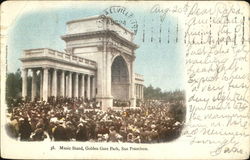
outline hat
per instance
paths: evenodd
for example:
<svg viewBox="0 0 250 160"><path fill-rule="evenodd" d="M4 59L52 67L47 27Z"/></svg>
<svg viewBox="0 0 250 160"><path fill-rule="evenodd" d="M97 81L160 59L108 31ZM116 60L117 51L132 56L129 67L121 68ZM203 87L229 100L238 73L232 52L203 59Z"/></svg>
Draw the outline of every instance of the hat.
<svg viewBox="0 0 250 160"><path fill-rule="evenodd" d="M113 126L111 126L110 129L112 131L116 128Z"/></svg>
<svg viewBox="0 0 250 160"><path fill-rule="evenodd" d="M68 122L67 120L66 125L71 125L72 124L69 120Z"/></svg>
<svg viewBox="0 0 250 160"><path fill-rule="evenodd" d="M58 121L57 117L54 117L50 119L50 122L52 122L56 123Z"/></svg>
<svg viewBox="0 0 250 160"><path fill-rule="evenodd" d="M176 121L174 125L176 126L181 124L178 120L177 123Z"/></svg>
<svg viewBox="0 0 250 160"><path fill-rule="evenodd" d="M86 121L82 119L81 118L80 122L85 123L87 123L87 121Z"/></svg>
<svg viewBox="0 0 250 160"><path fill-rule="evenodd" d="M157 127L153 124L154 125L151 125L152 130L153 129Z"/></svg>
<svg viewBox="0 0 250 160"><path fill-rule="evenodd" d="M134 136L132 135L134 134L130 133L126 136L133 138L130 136Z"/></svg>
<svg viewBox="0 0 250 160"><path fill-rule="evenodd" d="M62 123L65 121L61 120L56 121L60 124L64 124Z"/></svg>
<svg viewBox="0 0 250 160"><path fill-rule="evenodd" d="M36 128L42 128L44 126L40 123L39 122L36 126Z"/></svg>
<svg viewBox="0 0 250 160"><path fill-rule="evenodd" d="M80 123L79 122L78 127L83 126L83 125L84 124Z"/></svg>

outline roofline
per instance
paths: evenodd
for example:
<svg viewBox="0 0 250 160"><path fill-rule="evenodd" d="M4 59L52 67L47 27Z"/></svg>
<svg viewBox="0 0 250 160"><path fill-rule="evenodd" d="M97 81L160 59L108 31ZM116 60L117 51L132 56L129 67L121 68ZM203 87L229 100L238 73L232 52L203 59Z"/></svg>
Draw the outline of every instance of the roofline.
<svg viewBox="0 0 250 160"><path fill-rule="evenodd" d="M44 60L57 62L71 65L78 67L84 67L82 68L89 69L95 71L97 70L97 66L96 63L97 64L94 60L95 64L96 65L92 68L92 67L81 64L78 64L72 63L68 61L63 60L59 61L59 60L53 57L46 56L44 57L23 57L18 59L23 62L31 61Z"/></svg>
<svg viewBox="0 0 250 160"><path fill-rule="evenodd" d="M97 19L101 16L100 15L97 15L88 17L85 18L77 19L66 22L66 24L74 23L84 21L95 19Z"/></svg>
<svg viewBox="0 0 250 160"><path fill-rule="evenodd" d="M130 30L126 28L120 24L114 21L112 17L102 14L103 15L97 15L84 18L78 19L73 20L66 22L67 25L71 23L81 22L89 20L104 18L104 17L111 20L112 22L128 32L134 35L134 34L135 33Z"/></svg>
<svg viewBox="0 0 250 160"><path fill-rule="evenodd" d="M66 41L67 41L67 39L71 37L84 36L94 35L101 34L110 33L114 35L121 40L122 40L126 42L135 49L139 48L140 47L136 44L124 38L114 31L107 30L104 30L100 31L96 31L84 33L68 34L61 36L61 40L62 39Z"/></svg>

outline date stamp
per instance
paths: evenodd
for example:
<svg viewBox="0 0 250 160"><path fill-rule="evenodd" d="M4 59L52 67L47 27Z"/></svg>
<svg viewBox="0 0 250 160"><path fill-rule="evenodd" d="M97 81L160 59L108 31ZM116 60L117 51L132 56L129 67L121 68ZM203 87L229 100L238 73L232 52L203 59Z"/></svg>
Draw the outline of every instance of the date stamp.
<svg viewBox="0 0 250 160"><path fill-rule="evenodd" d="M133 32L136 35L138 31L138 23L135 17L134 13L131 12L128 8L121 6L112 6L110 7L105 9L102 13L103 15L112 17L116 23L117 23L127 28Z"/></svg>

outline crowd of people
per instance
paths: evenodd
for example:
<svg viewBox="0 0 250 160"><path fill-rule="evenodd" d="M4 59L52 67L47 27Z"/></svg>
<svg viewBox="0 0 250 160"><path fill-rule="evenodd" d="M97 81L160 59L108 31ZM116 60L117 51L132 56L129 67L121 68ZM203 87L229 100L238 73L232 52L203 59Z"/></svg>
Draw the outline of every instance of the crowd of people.
<svg viewBox="0 0 250 160"><path fill-rule="evenodd" d="M119 142L142 143L156 143L169 141L179 136L181 132L184 122L176 119L174 114L170 113L168 107L164 106L144 106L120 110L115 110L109 109L106 111L102 111L100 107L100 103L94 100L88 100L80 98L57 98L51 97L47 102L43 101L32 101L34 102L19 100L15 103L13 102L12 106L8 113L8 118L9 122L6 125L7 132L11 137L21 141L81 141L104 142Z"/></svg>
<svg viewBox="0 0 250 160"><path fill-rule="evenodd" d="M113 99L113 106L116 107L129 107L130 105L130 101L121 100L117 99Z"/></svg>

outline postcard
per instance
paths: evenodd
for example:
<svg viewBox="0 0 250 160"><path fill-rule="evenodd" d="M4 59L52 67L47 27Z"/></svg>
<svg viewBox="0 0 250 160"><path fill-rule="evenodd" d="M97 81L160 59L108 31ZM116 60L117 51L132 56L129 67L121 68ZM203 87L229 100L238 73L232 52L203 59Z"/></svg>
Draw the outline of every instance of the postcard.
<svg viewBox="0 0 250 160"><path fill-rule="evenodd" d="M117 1L6 1L1 4L1 157L11 159L248 159L250 151L250 100L249 82L250 78L249 29L249 3L241 1Z"/></svg>

